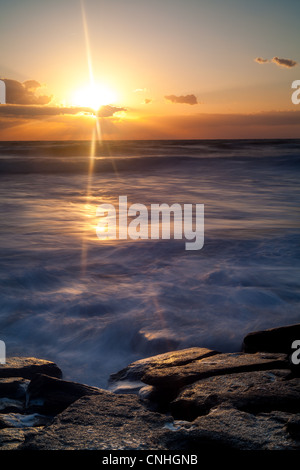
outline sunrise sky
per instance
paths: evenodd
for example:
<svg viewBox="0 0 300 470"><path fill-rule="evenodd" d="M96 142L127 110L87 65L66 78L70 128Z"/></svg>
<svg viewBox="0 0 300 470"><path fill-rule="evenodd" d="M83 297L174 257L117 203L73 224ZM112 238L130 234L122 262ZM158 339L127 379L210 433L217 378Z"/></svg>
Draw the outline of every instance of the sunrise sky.
<svg viewBox="0 0 300 470"><path fill-rule="evenodd" d="M104 139L163 139L300 137L300 105L294 105L291 100L293 80L300 80L300 0L172 0L41 0L0 0L0 31L1 51L0 78L6 83L6 104L0 104L0 140L26 140L89 139L97 121Z"/></svg>

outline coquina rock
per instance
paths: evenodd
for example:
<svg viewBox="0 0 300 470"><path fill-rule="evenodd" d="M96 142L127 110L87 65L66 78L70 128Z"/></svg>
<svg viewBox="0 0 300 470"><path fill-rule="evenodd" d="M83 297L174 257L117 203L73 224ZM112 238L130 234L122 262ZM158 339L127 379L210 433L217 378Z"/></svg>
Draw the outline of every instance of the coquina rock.
<svg viewBox="0 0 300 470"><path fill-rule="evenodd" d="M62 379L62 372L57 365L48 361L32 358L10 358L5 365L0 365L0 449L37 450L87 450L91 449L108 450L165 450L205 452L227 449L250 450L300 450L300 380L299 367L292 364L286 347L291 338L297 339L298 328L284 327L284 331L276 331L275 338L288 338L286 345L275 349L274 332L259 332L259 338L270 338L269 351L254 351L255 333L245 338L244 345L252 343L251 350L226 353L199 347L170 352L137 361L111 376L109 383L109 391Z"/></svg>

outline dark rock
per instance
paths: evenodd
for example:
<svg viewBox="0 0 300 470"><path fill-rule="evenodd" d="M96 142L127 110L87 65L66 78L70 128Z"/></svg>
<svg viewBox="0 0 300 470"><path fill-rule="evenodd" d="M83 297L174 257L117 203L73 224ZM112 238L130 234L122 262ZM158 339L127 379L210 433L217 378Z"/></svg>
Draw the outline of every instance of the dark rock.
<svg viewBox="0 0 300 470"><path fill-rule="evenodd" d="M4 397L0 399L0 413L8 413L23 412L25 407L25 400L18 400L10 398Z"/></svg>
<svg viewBox="0 0 300 470"><path fill-rule="evenodd" d="M262 413L255 415L233 408L229 405L222 405L211 410L209 414L199 417L191 423L183 421L174 421L173 431L166 432L161 438L162 444L170 450L183 451L195 451L199 453L203 452L220 450L224 451L229 450L249 450L253 451L268 450L299 450L299 442L291 438L286 429L286 425L292 415L286 412L276 411L269 413Z"/></svg>
<svg viewBox="0 0 300 470"><path fill-rule="evenodd" d="M29 382L29 380L21 377L10 377L6 378L0 378L0 397L8 397L16 399L25 398L26 392Z"/></svg>
<svg viewBox="0 0 300 470"><path fill-rule="evenodd" d="M282 450L299 448L299 442L293 439L287 430L287 425L292 415L286 412L276 411L269 413L251 414L225 405L212 409L207 415L199 417L191 423L184 421L172 421L166 416L146 410L135 395L117 395L104 391L101 395L85 397L78 400L67 409L55 418L52 424L45 427L37 434L26 438L24 444L18 447L19 450L154 450L198 451L236 449L239 450Z"/></svg>
<svg viewBox="0 0 300 470"><path fill-rule="evenodd" d="M0 378L15 377L22 377L27 379L31 379L38 373L46 374L53 377L62 378L62 372L56 364L50 361L34 358L11 357L6 359L6 364L0 364Z"/></svg>
<svg viewBox="0 0 300 470"><path fill-rule="evenodd" d="M246 335L244 339L242 348L244 352L250 353L263 352L277 352L289 354L291 353L291 346L294 340L300 340L300 324L295 324L287 326L281 327L252 332Z"/></svg>
<svg viewBox="0 0 300 470"><path fill-rule="evenodd" d="M291 435L291 437L299 441L300 441L300 414L296 414L292 416L291 416L286 425L287 432Z"/></svg>
<svg viewBox="0 0 300 470"><path fill-rule="evenodd" d="M52 421L53 418L51 418L48 416L44 416L37 413L31 414L11 413L0 415L0 429L7 428L20 428L37 427L44 426Z"/></svg>
<svg viewBox="0 0 300 470"><path fill-rule="evenodd" d="M32 427L28 428L6 428L0 429L0 450L17 450L20 445L25 441L26 436L32 436L39 432L40 428L35 428Z"/></svg>
<svg viewBox="0 0 300 470"><path fill-rule="evenodd" d="M159 436L165 431L164 426L170 422L170 418L147 410L140 402L136 395L122 395L102 390L100 394L93 396L86 396L76 401L54 419L53 423L43 429L38 434L27 440L19 449L34 450L125 450L164 449Z"/></svg>
<svg viewBox="0 0 300 470"><path fill-rule="evenodd" d="M59 413L69 406L72 403L78 399L86 395L93 395L101 393L101 389L78 383L69 381L65 381L60 379L41 374L36 374L29 384L27 392L27 410L38 410L45 414L55 414Z"/></svg>
<svg viewBox="0 0 300 470"><path fill-rule="evenodd" d="M267 371L256 371L210 377L199 381L183 389L175 400L171 404L171 409L173 416L177 419L194 420L197 416L208 414L211 409L223 404L229 404L238 409L257 414L262 411L267 412L275 410L287 411L296 413L300 411L300 378L292 378L288 381L289 372L284 370L269 370Z"/></svg>
<svg viewBox="0 0 300 470"><path fill-rule="evenodd" d="M202 379L213 376L259 370L278 369L289 369L289 363L285 354L258 353L254 354L238 353L227 353L225 354L219 354L209 357L203 359L195 360L184 365L166 367L162 368L154 367L149 367L147 371L142 377L142 381L149 385L153 385L160 389L165 389L178 390L182 387Z"/></svg>
<svg viewBox="0 0 300 470"><path fill-rule="evenodd" d="M199 348L195 347L193 348L189 348L177 351L173 351L142 359L132 363L128 366L115 374L111 374L109 382L110 390L115 392L121 389L134 387L135 391L145 385L140 381L149 369L153 371L178 366L183 366L194 361L217 354L219 352L205 348Z"/></svg>

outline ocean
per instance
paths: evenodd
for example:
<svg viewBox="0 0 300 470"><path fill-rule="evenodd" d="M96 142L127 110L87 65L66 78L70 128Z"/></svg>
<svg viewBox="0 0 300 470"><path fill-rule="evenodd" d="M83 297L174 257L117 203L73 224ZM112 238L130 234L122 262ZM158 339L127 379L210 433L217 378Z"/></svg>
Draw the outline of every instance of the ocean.
<svg viewBox="0 0 300 470"><path fill-rule="evenodd" d="M87 142L78 141L34 142L0 142L1 258L0 339L5 341L7 356L33 356L54 361L63 370L65 379L107 388L109 376L135 360L172 350L196 346L227 352L240 350L243 338L248 332L299 322L300 290L299 254L300 140L175 140L171 141L143 141ZM117 206L119 196L127 196L128 204L204 204L204 244L202 249L187 251L183 239L100 240L97 235L97 207L105 202Z"/></svg>

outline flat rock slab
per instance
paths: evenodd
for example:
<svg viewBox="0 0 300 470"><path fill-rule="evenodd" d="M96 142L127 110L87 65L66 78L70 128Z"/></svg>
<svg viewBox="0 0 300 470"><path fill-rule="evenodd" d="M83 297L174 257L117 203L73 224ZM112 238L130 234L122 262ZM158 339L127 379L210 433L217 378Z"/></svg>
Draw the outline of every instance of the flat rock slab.
<svg viewBox="0 0 300 470"><path fill-rule="evenodd" d="M62 378L62 372L58 366L54 363L46 360L28 357L29 358L17 357L11 357L6 359L6 364L0 364L0 378L15 377L22 377L27 379L31 379L38 373L42 373L53 377Z"/></svg>
<svg viewBox="0 0 300 470"><path fill-rule="evenodd" d="M175 400L170 405L173 416L178 419L194 420L197 416L208 414L211 409L225 403L230 405L238 409L257 414L262 411L266 412L276 410L287 411L295 413L300 412L300 378L293 378L289 379L289 372L285 370L270 370L266 371L258 371L237 373L226 375L213 376L199 381L183 389Z"/></svg>
<svg viewBox="0 0 300 470"><path fill-rule="evenodd" d="M205 348L194 347L165 353L139 360L132 363L127 367L116 373L111 375L109 383L111 389L115 390L119 387L124 387L127 382L129 388L130 386L130 382L138 383L148 370L154 371L157 370L162 370L167 368L183 366L194 361L218 354L218 351Z"/></svg>
<svg viewBox="0 0 300 470"><path fill-rule="evenodd" d="M285 354L258 353L254 354L240 353L227 353L223 354L219 354L201 359L195 360L184 365L173 366L161 368L153 367L148 367L147 371L142 377L142 381L147 384L155 386L161 389L178 389L194 382L211 376L258 370L275 369L289 369L289 364Z"/></svg>
<svg viewBox="0 0 300 470"><path fill-rule="evenodd" d="M171 450L192 451L205 452L215 450L300 450L300 444L299 440L294 439L288 428L288 424L294 415L286 412L276 411L269 413L262 413L255 415L226 406L221 406L211 410L209 414L204 416L199 417L191 423L179 421L174 421L173 432L167 432L160 438L167 448Z"/></svg>
<svg viewBox="0 0 300 470"><path fill-rule="evenodd" d="M67 381L42 374L36 374L29 384L27 391L27 411L32 410L38 410L40 413L54 415L61 412L78 399L86 395L93 395L102 393L102 389L75 382Z"/></svg>
<svg viewBox="0 0 300 470"><path fill-rule="evenodd" d="M170 418L147 410L140 402L136 395L119 395L103 390L100 395L86 396L78 400L55 418L52 424L46 427L30 439L26 440L21 449L32 450L107 450L132 450L155 449L164 449L160 441L160 436L164 431L164 426L170 422Z"/></svg>
<svg viewBox="0 0 300 470"><path fill-rule="evenodd" d="M242 347L244 352L253 353L260 351L269 352L282 352L288 354L292 352L291 346L294 340L300 340L300 324L295 324L291 325L252 332L246 335L243 341L243 345Z"/></svg>
<svg viewBox="0 0 300 470"><path fill-rule="evenodd" d="M295 429L295 415L285 412L277 411L255 415L224 405L211 410L208 415L199 417L192 422L180 421L173 421L162 415L148 411L140 404L136 395L117 395L104 391L101 396L84 397L75 402L66 410L55 418L53 422L37 433L25 437L25 442L19 446L17 450L152 450L199 451L231 449L252 450L298 449L300 442L294 438L288 427L289 422L291 428Z"/></svg>

